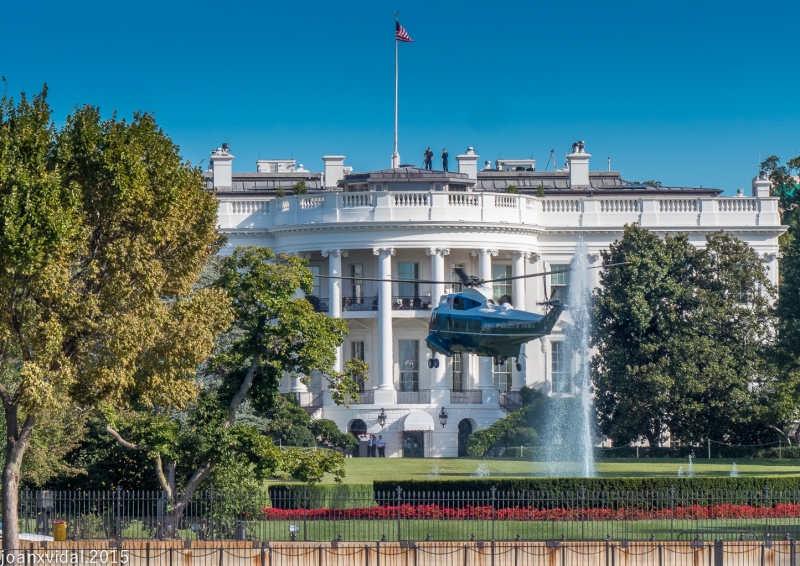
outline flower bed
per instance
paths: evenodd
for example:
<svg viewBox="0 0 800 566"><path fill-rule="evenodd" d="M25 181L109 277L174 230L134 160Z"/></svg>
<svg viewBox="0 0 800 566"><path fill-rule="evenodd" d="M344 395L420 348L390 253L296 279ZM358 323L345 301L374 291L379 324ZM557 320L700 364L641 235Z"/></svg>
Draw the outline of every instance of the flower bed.
<svg viewBox="0 0 800 566"><path fill-rule="evenodd" d="M525 521L596 521L686 519L693 520L712 519L800 518L800 504L779 504L767 507L757 507L746 505L725 504L706 506L696 505L657 509L645 509L632 507L576 509L565 509L561 508L545 509L518 507L493 510L491 506L470 506L459 508L450 508L432 504L428 505L401 505L399 509L400 517L406 519L452 520L457 521L474 520ZM377 506L351 509L287 509L262 508L263 517L267 520L353 520L398 519L398 506Z"/></svg>

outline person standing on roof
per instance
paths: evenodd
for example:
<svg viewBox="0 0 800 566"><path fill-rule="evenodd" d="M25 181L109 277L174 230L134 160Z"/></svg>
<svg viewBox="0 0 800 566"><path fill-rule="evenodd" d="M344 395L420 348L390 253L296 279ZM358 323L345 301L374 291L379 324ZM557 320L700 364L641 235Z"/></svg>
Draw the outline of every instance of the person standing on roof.
<svg viewBox="0 0 800 566"><path fill-rule="evenodd" d="M442 159L442 164L443 170L444 172L448 172L448 153L446 149L447 148L443 148L441 157Z"/></svg>

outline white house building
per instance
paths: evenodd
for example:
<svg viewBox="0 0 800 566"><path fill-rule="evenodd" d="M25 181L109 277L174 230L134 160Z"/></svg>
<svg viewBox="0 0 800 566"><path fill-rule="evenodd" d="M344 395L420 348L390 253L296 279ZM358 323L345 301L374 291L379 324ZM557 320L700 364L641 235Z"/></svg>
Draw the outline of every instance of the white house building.
<svg viewBox="0 0 800 566"><path fill-rule="evenodd" d="M335 405L319 376L307 387L298 381L282 384L282 390L295 392L312 416L333 419L343 431L379 433L387 440L386 456L455 456L464 450L467 434L494 423L518 402L518 391L524 384L555 394L571 394L573 388L560 325L550 336L526 344L520 372L510 363L495 367L491 359L462 354L441 362L438 368L428 368L429 353L424 342L431 310L442 295L458 286L360 281L356 278L456 280L452 273L456 266L485 279L555 270L570 263L580 238L588 244L590 261L599 265L599 252L621 236L624 225L634 223L662 234L684 232L699 246L710 231L724 230L749 243L767 262L773 282L777 282L778 237L784 230L780 223L777 199L769 196L770 183L763 174L752 181L752 196L721 197L719 188L653 187L624 181L618 171L590 171L590 155L578 141L563 170L537 172L535 160L502 160L479 171L477 153L471 148L456 157L459 172L428 171L409 166L356 174L344 165L345 156L324 156L324 172L309 172L292 160L259 160L256 173L232 173L233 156L227 145L212 152L206 185L218 193L220 229L228 235L227 253L237 246L254 244L305 257L315 274L351 276L357 280L318 279L311 300L318 310L347 320L350 332L339 352L337 364L356 356L371 366L359 403L346 408ZM514 307L541 313L543 300L563 295L570 280L566 272L520 280L493 287L494 296L511 295ZM310 190L306 195L276 197L279 188L292 195L291 186L302 179ZM438 417L443 407L449 416L443 427ZM506 192L509 185L516 185L518 194Z"/></svg>

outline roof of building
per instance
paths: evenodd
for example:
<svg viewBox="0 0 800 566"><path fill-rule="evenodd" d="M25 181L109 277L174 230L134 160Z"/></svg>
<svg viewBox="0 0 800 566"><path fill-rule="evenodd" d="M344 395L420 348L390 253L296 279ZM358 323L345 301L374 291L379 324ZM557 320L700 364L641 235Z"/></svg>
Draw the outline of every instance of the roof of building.
<svg viewBox="0 0 800 566"><path fill-rule="evenodd" d="M228 193L250 193L273 194L280 187L289 193L296 182L301 180L305 181L309 191L322 190L322 174L313 172L301 171L284 173L267 172L263 173L247 173L233 172L232 177L232 188L228 190L224 189L217 189ZM207 189L213 191L213 174L207 170L204 175Z"/></svg>
<svg viewBox="0 0 800 566"><path fill-rule="evenodd" d="M405 181L418 182L422 181L431 182L439 181L441 182L458 181L471 184L475 181L470 181L468 175L464 173L452 172L446 172L438 170L430 170L404 166L399 168L378 170L366 172L356 172L345 175L343 182L344 184L374 181L391 181L400 182Z"/></svg>

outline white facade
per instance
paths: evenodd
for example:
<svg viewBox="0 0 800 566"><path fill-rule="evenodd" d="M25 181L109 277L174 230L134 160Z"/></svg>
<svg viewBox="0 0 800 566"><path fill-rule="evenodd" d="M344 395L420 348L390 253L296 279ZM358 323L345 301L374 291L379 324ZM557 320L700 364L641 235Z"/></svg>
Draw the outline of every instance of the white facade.
<svg viewBox="0 0 800 566"><path fill-rule="evenodd" d="M542 173L531 171L476 171L478 156L471 147L458 157L460 174L402 168L339 176L344 156L325 157L325 182L319 174L307 174L312 190L308 195L275 198L273 189L257 189L295 182L294 176L233 174L232 187L216 184L216 174L207 173L209 186L218 188L220 228L229 236L226 254L239 245L265 245L277 252L303 255L317 274L351 277L450 280L456 266L485 279L547 271L571 261L579 237L588 244L591 263L599 264L599 252L621 237L624 225L634 223L662 234L684 232L699 247L709 232L724 230L749 243L769 264L771 281L777 282L778 237L782 232L777 203L758 177L753 182L754 197L720 197L717 189L655 188L625 183L617 172L589 172L589 156L582 143L573 146L569 171ZM454 286L320 279L314 293L319 310L347 320L350 332L339 352L337 365L354 356L362 357L371 367L361 402L346 408L334 405L322 379L313 379L310 391L300 382L282 384L282 391L295 391L314 416L332 419L345 431L364 423L370 433L382 434L387 441L386 456L408 455L421 440L423 456L457 456L459 424L466 420L474 432L504 416L503 404L513 404L519 387L526 385L554 393L570 392L561 346L563 333L559 325L551 336L527 344L519 373L511 363L495 369L491 359L465 355L460 362L440 357L440 368L427 368L430 353L424 345L430 313L441 295ZM494 293L511 295L516 308L539 312L546 295L562 292L562 280L558 275L516 281ZM507 194L502 187L514 183L522 194ZM438 415L444 406L449 416L445 426L440 425ZM387 418L384 428L377 421L382 408ZM536 196L538 186L546 186L545 198ZM338 186L324 188L335 177Z"/></svg>

